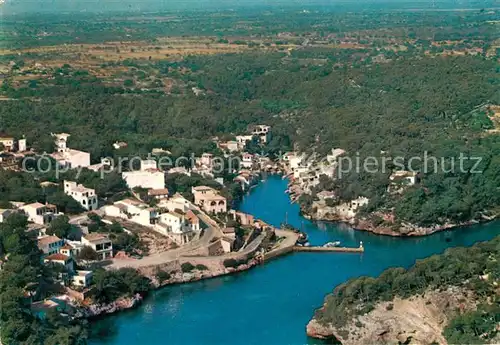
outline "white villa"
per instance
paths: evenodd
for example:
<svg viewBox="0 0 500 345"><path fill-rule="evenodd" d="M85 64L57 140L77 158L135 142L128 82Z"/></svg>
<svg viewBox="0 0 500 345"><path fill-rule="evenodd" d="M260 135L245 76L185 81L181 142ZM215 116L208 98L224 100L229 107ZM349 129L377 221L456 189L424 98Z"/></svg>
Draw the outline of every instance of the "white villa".
<svg viewBox="0 0 500 345"><path fill-rule="evenodd" d="M151 227L153 225L157 222L158 214L156 210L141 202L131 198L126 199L115 202L113 205L108 205L103 208L105 215L125 219L134 222L143 226Z"/></svg>
<svg viewBox="0 0 500 345"><path fill-rule="evenodd" d="M55 205L47 204L42 204L37 202L35 203L27 204L19 207L19 210L23 211L27 216L29 221L38 224L43 225L48 224L55 218L62 214L57 212L57 208Z"/></svg>
<svg viewBox="0 0 500 345"><path fill-rule="evenodd" d="M92 281L93 275L93 271L77 270L73 276L72 279L72 283L74 286L83 287L89 287Z"/></svg>
<svg viewBox="0 0 500 345"><path fill-rule="evenodd" d="M267 125L254 125L251 130L251 134L258 137L261 144L267 144L271 139L271 127Z"/></svg>
<svg viewBox="0 0 500 345"><path fill-rule="evenodd" d="M408 171L398 170L391 174L390 178L389 178L392 183L396 183L400 181L401 181L405 184L411 186L416 184L417 182L418 173L413 171Z"/></svg>
<svg viewBox="0 0 500 345"><path fill-rule="evenodd" d="M58 134L50 134L55 138L55 142L57 150L58 151L50 155L62 166L71 168L82 167L86 167L90 166L90 154L87 152L71 149L67 147L67 140L70 134L64 133Z"/></svg>
<svg viewBox="0 0 500 345"><path fill-rule="evenodd" d="M163 213L159 215L159 222L155 227L155 229L169 237L175 242L180 245L186 244L193 239L197 232L201 231L199 218L190 210L186 213L176 209L176 210Z"/></svg>
<svg viewBox="0 0 500 345"><path fill-rule="evenodd" d="M137 171L122 172L122 177L126 182L129 188L132 189L138 187L149 189L163 189L165 186L165 176L163 172L158 170L156 161L152 160L141 160L141 169Z"/></svg>
<svg viewBox="0 0 500 345"><path fill-rule="evenodd" d="M96 210L98 207L98 199L94 189L87 188L80 184L77 184L76 182L64 180L64 192L80 203L81 206L87 210Z"/></svg>
<svg viewBox="0 0 500 345"><path fill-rule="evenodd" d="M369 203L369 199L365 197L359 197L359 198L352 200L349 202L334 207L335 211L335 213L339 216L344 218L345 219L353 219L356 215L360 207L367 205Z"/></svg>
<svg viewBox="0 0 500 345"><path fill-rule="evenodd" d="M239 151L244 150L247 143L252 141L254 136L252 135L238 135L240 136L236 136L236 141L238 145Z"/></svg>

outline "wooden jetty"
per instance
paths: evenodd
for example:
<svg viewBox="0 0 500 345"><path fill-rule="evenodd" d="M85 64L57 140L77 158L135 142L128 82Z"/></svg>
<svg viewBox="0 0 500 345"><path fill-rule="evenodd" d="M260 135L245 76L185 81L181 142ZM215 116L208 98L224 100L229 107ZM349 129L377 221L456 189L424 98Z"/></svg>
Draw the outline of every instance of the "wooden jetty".
<svg viewBox="0 0 500 345"><path fill-rule="evenodd" d="M363 253L364 251L364 247L362 246L356 248L350 247L330 247L310 246L294 246L293 250L297 252L335 252L356 253Z"/></svg>

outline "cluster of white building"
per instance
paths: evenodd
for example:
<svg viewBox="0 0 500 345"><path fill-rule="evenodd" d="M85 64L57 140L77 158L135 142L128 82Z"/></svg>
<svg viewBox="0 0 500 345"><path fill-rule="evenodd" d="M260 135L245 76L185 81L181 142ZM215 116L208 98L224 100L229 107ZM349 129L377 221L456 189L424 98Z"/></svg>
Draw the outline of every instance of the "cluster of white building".
<svg viewBox="0 0 500 345"><path fill-rule="evenodd" d="M338 165L338 158L342 156L346 152L342 149L337 148L332 150L331 153L321 159L314 155L309 156L305 153L289 152L284 155L282 159L287 169L288 173L300 187L302 191L310 193L312 188L319 184L321 175L324 175L330 178L335 178Z"/></svg>
<svg viewBox="0 0 500 345"><path fill-rule="evenodd" d="M180 246L189 242L201 231L202 227L199 216L199 209L178 193L168 198L168 192L164 189L162 190L151 190L149 194L158 199L158 203L156 207L151 207L138 200L130 198L118 201L103 208L104 212L107 216L119 218L150 228L170 238Z"/></svg>
<svg viewBox="0 0 500 345"><path fill-rule="evenodd" d="M282 159L289 175L295 182L291 188L291 192L297 194L296 197L301 193L311 194L313 189L320 183L320 177L323 175L331 179L337 178L336 172L338 167L338 158L347 153L342 149L337 148L330 151L332 152L325 157L319 158L315 155L308 156L304 153L290 152L285 154ZM365 197L360 197L351 201L331 206L327 206L327 199L338 200L333 192L322 191L316 194L318 199L313 204L313 208L317 209L317 216L322 218L328 213L333 214L345 220L353 219L356 215L360 208L368 204L369 199Z"/></svg>
<svg viewBox="0 0 500 345"><path fill-rule="evenodd" d="M256 141L263 145L268 144L271 140L272 137L271 126L260 124L262 125L256 125L250 126L248 130L248 134L240 135L235 136L234 140L230 140L225 142L220 142L216 140L218 147L224 151L230 153L239 152L243 152L245 149L247 144L251 142Z"/></svg>

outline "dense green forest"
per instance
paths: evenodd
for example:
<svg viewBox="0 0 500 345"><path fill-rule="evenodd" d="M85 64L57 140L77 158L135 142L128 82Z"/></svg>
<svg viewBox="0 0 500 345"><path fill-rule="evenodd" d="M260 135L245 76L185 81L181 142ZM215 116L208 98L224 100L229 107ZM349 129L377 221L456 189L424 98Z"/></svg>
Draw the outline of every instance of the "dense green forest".
<svg viewBox="0 0 500 345"><path fill-rule="evenodd" d="M378 277L363 277L352 279L338 286L326 299L325 307L317 311L315 317L319 322L341 328L349 321L358 315L362 315L371 311L377 302L384 301L390 301L395 297L407 298L431 290L444 289L451 286L455 286L474 291L479 303L478 309L453 317L444 330L444 335L450 343L459 344L468 344L485 343L494 338L498 332L497 325L500 320L500 305L496 285L500 277L500 267L497 262L500 255L500 236L492 241L481 243L469 248L456 248L448 249L443 255L436 255L419 261L413 266L407 270L403 268L392 268L385 271ZM488 275L488 280L480 279L482 275Z"/></svg>
<svg viewBox="0 0 500 345"><path fill-rule="evenodd" d="M244 133L249 124L264 123L273 126L273 140L265 150L276 153L290 150L292 142L303 150L325 154L335 147L343 148L353 155L381 157L422 157L426 152L444 162L444 166L423 176L421 184L408 190L402 197L386 197L389 171L373 174L353 171L329 186L346 201L361 195L371 198L369 209L394 209L397 220L427 225L449 221L460 222L479 217L500 204L496 187L500 184L499 135L484 135L494 125L484 111L475 111L477 106L499 103L499 67L495 60L479 56L437 57L397 57L390 63L365 63L356 67L334 67L337 60L345 61L343 57L334 55L321 65L303 65L300 60L279 52L269 53L250 52L212 56L190 56L179 62L154 62L160 73L209 91L206 95L197 97L189 92L178 94L131 94L122 88L110 87L72 71L70 66L66 67L67 73L32 88L3 87L5 94L21 100L2 102L0 110L1 129L16 136L26 135L30 143L42 152L52 149L50 133L63 131L71 133L69 146L89 151L96 163L101 156L148 153L154 147L162 147L170 150L175 157L216 150L211 140L212 136ZM447 166L461 155L480 157L479 174L470 174L474 161L466 161L467 171L448 171ZM129 142L128 150L121 152L113 151L111 144L117 140Z"/></svg>

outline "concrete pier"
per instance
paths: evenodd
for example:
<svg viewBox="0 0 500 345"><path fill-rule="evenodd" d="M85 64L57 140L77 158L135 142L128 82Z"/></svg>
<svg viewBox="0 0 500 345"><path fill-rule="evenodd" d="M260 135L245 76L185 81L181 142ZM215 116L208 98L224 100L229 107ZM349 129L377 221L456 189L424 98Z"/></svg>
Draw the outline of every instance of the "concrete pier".
<svg viewBox="0 0 500 345"><path fill-rule="evenodd" d="M347 247L329 247L307 246L294 246L294 251L299 252L335 252L356 253L362 253L364 252L364 248L365 247L361 246L357 248Z"/></svg>

